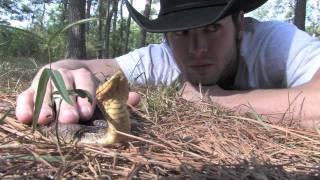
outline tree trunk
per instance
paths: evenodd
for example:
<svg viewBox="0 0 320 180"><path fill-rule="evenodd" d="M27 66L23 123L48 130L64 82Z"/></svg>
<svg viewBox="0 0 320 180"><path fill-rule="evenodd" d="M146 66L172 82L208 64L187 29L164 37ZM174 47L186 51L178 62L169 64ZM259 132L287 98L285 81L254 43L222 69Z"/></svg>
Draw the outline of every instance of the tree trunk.
<svg viewBox="0 0 320 180"><path fill-rule="evenodd" d="M85 36L85 24L80 24L82 25L76 25L69 29L68 44L68 52L67 56L68 58L77 59L86 59L86 55ZM70 0L69 11L68 20L69 18L69 24L70 24L85 18L85 0Z"/></svg>
<svg viewBox="0 0 320 180"><path fill-rule="evenodd" d="M91 11L89 10L91 10L92 0L87 0L86 5L86 10L85 14L86 18L90 18L91 17L90 14ZM86 31L88 35L89 33L89 23L86 23Z"/></svg>
<svg viewBox="0 0 320 180"><path fill-rule="evenodd" d="M117 4L117 0L111 0L112 2L112 7L111 11L109 11L110 5L110 0L108 0L107 7L106 18L105 31L104 35L105 34L104 40L105 40L103 53L103 57L105 58L109 58L109 52L110 36L110 32L112 16L113 16Z"/></svg>
<svg viewBox="0 0 320 180"><path fill-rule="evenodd" d="M113 49L112 47L113 52L112 57L116 57L115 56L117 49L116 45L119 39L119 36L117 34L117 28L118 12L118 4L119 0L114 0L115 4L113 5L115 5L115 9L113 13L113 17L112 32L112 45Z"/></svg>
<svg viewBox="0 0 320 180"><path fill-rule="evenodd" d="M124 0L121 0L120 3L121 3L120 8L120 13L119 11L120 17L120 24L119 31L118 40L119 38L117 45L118 43L118 47L117 50L114 55L113 57L117 56L122 54L123 48L123 42L124 38L123 36L124 32L123 34L124 28L124 23L123 10Z"/></svg>
<svg viewBox="0 0 320 180"><path fill-rule="evenodd" d="M66 19L66 15L68 11L68 0L64 0L62 1L64 10L63 11L61 15L61 22L63 22L64 23Z"/></svg>
<svg viewBox="0 0 320 180"><path fill-rule="evenodd" d="M127 20L126 28L125 33L124 48L124 49L122 53L124 54L128 52L128 45L130 33L131 19L131 17L130 14ZM133 2L133 0L130 0L131 5Z"/></svg>
<svg viewBox="0 0 320 180"><path fill-rule="evenodd" d="M299 29L304 30L305 30L305 26L306 12L306 1L308 0L296 0L295 12L294 23Z"/></svg>
<svg viewBox="0 0 320 180"><path fill-rule="evenodd" d="M152 0L146 0L146 2L144 12L144 16L148 18L149 18L151 10L151 8ZM141 47L145 46L146 38L147 34L146 31L141 28L140 35L140 40L139 47Z"/></svg>
<svg viewBox="0 0 320 180"><path fill-rule="evenodd" d="M97 43L98 55L97 55L100 60L103 56L103 36L102 32L103 26L103 21L102 19L106 12L106 9L105 11L103 0L99 0L98 3L98 17L99 19L97 23Z"/></svg>

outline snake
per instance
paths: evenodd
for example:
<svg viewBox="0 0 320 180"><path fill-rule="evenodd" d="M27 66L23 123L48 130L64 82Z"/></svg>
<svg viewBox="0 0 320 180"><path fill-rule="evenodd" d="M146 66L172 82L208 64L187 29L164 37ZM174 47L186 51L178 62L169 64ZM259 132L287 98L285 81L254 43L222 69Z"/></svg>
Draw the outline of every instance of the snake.
<svg viewBox="0 0 320 180"><path fill-rule="evenodd" d="M92 144L103 145L101 146L116 144L124 141L128 138L122 134L117 133L117 131L125 133L130 133L131 127L130 119L129 118L129 114L126 103L128 98L129 88L128 81L124 74L121 70L118 70L105 82L97 88L95 95L96 101L98 107L102 113L105 120L101 120L93 121L93 125L69 124L57 123L53 123L49 126L43 126L40 130L41 133L52 140L67 143Z"/></svg>

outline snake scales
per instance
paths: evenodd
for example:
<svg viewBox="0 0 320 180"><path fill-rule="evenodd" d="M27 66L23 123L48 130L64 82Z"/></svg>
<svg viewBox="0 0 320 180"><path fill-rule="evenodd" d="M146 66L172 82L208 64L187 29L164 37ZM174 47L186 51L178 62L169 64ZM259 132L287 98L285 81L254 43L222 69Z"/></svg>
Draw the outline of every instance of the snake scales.
<svg viewBox="0 0 320 180"><path fill-rule="evenodd" d="M126 103L128 98L129 91L128 82L125 76L121 70L119 70L107 81L96 89L96 97L97 103L99 108L103 114L105 119L108 121L107 125L101 125L101 121L96 121L95 126L89 126L77 124L66 124L58 123L56 128L55 122L50 126L42 127L40 130L43 134L53 140L57 140L58 137L60 141L66 143L73 143L90 144L107 145L116 143L124 141L126 138L122 135L119 134L115 131L120 131L126 133L130 133L131 126L129 118L129 114Z"/></svg>

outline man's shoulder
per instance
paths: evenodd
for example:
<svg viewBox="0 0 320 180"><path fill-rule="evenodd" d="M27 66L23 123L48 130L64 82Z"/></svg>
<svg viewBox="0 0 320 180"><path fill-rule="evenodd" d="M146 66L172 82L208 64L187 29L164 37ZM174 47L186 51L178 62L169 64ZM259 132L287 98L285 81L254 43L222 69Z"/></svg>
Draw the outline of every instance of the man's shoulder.
<svg viewBox="0 0 320 180"><path fill-rule="evenodd" d="M149 44L143 47L136 49L129 53L134 54L147 55L156 57L161 56L167 55L171 55L171 50L168 44L164 41L164 42L152 44Z"/></svg>
<svg viewBox="0 0 320 180"><path fill-rule="evenodd" d="M242 44L243 46L243 53L250 52L254 49L258 48L260 53L264 53L260 50L267 51L266 53L270 53L270 51L274 53L278 51L288 51L292 44L296 39L306 39L306 33L297 29L293 24L288 23L274 20L270 21L259 21L255 19L251 18L245 18L245 27Z"/></svg>
<svg viewBox="0 0 320 180"><path fill-rule="evenodd" d="M297 67L304 67L300 69L308 69L305 65L309 64L311 57L317 57L315 49L319 47L319 41L305 32L299 29L292 24L278 21L267 21L261 22L251 18L245 20L246 25L241 46L241 54L244 58L249 73L248 77L254 77L252 87L256 87L254 83L269 84L275 85L276 84L281 84L284 86L295 84L294 75L287 75L291 72L298 72ZM296 81L300 84L303 81Z"/></svg>
<svg viewBox="0 0 320 180"><path fill-rule="evenodd" d="M244 22L245 30L246 33L265 34L268 34L276 32L280 33L283 32L289 31L293 31L297 30L296 26L293 25L293 24L281 21L274 20L266 21L260 21L251 17L246 17Z"/></svg>
<svg viewBox="0 0 320 180"><path fill-rule="evenodd" d="M314 39L314 38L307 33L299 29L294 25L290 23L279 21L274 20L270 21L259 21L253 18L245 18L245 29L243 37L243 45L250 48L251 45L255 48L259 47L272 48L272 51L277 50L281 51L284 50L288 50L288 48L292 48L292 45L299 46L295 44L298 43L302 45L307 44Z"/></svg>

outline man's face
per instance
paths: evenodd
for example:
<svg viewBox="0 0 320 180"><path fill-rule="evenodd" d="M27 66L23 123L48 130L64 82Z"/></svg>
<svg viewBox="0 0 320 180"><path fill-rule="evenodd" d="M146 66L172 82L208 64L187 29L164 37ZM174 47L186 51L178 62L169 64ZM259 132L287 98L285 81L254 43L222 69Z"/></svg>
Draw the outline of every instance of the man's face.
<svg viewBox="0 0 320 180"><path fill-rule="evenodd" d="M234 67L229 67L235 65L236 57L236 52L235 27L233 22L231 16L227 16L214 24L199 28L183 31L169 32L166 34L169 44L172 49L177 63L185 78L190 82L194 84L213 85L222 79L228 78L230 74L235 73L233 72Z"/></svg>

